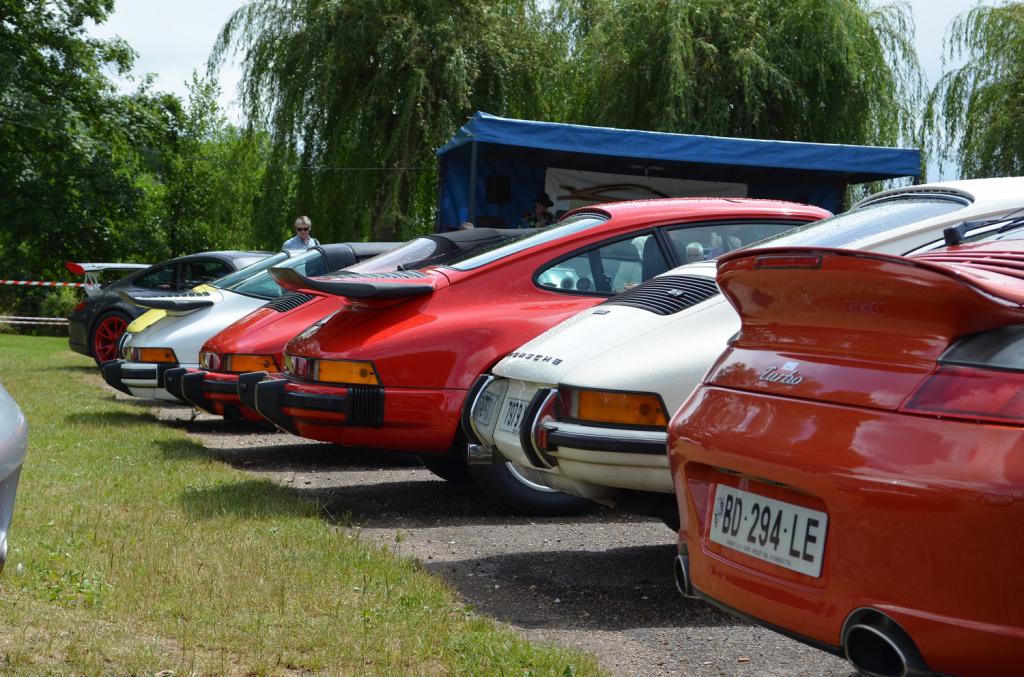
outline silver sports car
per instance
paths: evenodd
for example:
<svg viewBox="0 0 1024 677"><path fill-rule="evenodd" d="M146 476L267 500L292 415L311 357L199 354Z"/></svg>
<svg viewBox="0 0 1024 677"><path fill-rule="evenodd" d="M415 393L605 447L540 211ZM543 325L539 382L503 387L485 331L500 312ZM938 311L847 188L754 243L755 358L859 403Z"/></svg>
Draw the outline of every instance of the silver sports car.
<svg viewBox="0 0 1024 677"><path fill-rule="evenodd" d="M8 532L12 517L21 468L27 451L28 428L24 415L9 393L0 384L0 571L6 561L8 549Z"/></svg>

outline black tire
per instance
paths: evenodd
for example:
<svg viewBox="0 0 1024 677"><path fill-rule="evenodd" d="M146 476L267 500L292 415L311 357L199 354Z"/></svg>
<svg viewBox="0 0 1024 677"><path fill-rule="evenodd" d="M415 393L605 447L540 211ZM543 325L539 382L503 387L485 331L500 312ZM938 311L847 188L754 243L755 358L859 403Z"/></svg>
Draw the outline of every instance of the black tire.
<svg viewBox="0 0 1024 677"><path fill-rule="evenodd" d="M554 490L530 479L529 474L538 472L509 462L504 463L486 464L468 466L469 473L475 483L485 494L516 514L543 516L573 515L585 512L593 508L595 504L589 500Z"/></svg>
<svg viewBox="0 0 1024 677"><path fill-rule="evenodd" d="M447 481L457 484L470 484L472 479L469 473L465 459L461 458L446 456L437 457L433 456L421 455L419 458L421 464L437 476Z"/></svg>

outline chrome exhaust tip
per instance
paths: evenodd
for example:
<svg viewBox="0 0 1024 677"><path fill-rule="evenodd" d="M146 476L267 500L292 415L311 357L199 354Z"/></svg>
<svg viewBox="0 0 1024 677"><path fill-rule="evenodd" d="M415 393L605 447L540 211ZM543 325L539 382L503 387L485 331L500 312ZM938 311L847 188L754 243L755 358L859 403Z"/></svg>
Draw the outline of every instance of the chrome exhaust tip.
<svg viewBox="0 0 1024 677"><path fill-rule="evenodd" d="M934 674L928 667L911 638L899 624L881 612L871 609L863 609L853 613L845 624L842 636L845 658L862 674L871 677L921 677Z"/></svg>
<svg viewBox="0 0 1024 677"><path fill-rule="evenodd" d="M496 462L494 447L471 443L467 445L467 452L466 459L468 465L490 465Z"/></svg>
<svg viewBox="0 0 1024 677"><path fill-rule="evenodd" d="M683 597L691 598L695 597L689 571L689 560L687 552L684 550L674 559L673 571L676 588Z"/></svg>

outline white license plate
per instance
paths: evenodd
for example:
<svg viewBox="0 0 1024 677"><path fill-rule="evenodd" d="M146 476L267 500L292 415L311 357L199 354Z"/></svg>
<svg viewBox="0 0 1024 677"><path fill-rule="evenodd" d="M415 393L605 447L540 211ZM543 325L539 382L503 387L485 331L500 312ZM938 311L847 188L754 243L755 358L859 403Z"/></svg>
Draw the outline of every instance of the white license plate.
<svg viewBox="0 0 1024 677"><path fill-rule="evenodd" d="M820 576L824 552L828 518L828 514L719 484L715 488L712 518L709 537L711 541L767 562L814 577Z"/></svg>
<svg viewBox="0 0 1024 677"><path fill-rule="evenodd" d="M495 409L499 398L496 393L485 390L479 396L472 412L473 419L483 428L488 428L491 424Z"/></svg>
<svg viewBox="0 0 1024 677"><path fill-rule="evenodd" d="M521 422L526 409L529 403L528 401L515 398L507 398L498 423L498 427L505 432L518 433Z"/></svg>

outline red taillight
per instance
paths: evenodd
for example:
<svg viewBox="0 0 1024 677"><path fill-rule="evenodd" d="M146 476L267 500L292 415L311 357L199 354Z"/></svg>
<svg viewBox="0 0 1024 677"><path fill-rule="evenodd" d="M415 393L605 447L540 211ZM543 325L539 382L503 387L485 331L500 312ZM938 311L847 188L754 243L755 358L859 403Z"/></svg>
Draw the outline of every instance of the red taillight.
<svg viewBox="0 0 1024 677"><path fill-rule="evenodd" d="M78 275L84 275L86 271L85 271L83 266L75 262L70 261L66 261L65 264L66 269L73 274Z"/></svg>
<svg viewBox="0 0 1024 677"><path fill-rule="evenodd" d="M762 269L791 269L795 268L806 269L819 269L823 258L819 255L764 255L756 258L755 263L755 268Z"/></svg>
<svg viewBox="0 0 1024 677"><path fill-rule="evenodd" d="M529 430L529 440L542 463L546 467L553 467L557 464L557 460L548 454L549 448L547 423L560 420L564 415L565 409L563 400L558 390L554 388L540 391L535 395L527 412L528 417L533 410L533 417L523 423Z"/></svg>
<svg viewBox="0 0 1024 677"><path fill-rule="evenodd" d="M1019 425L1024 424L1024 373L962 366L939 365L936 369L901 406L901 411L985 422L1003 423Z"/></svg>

